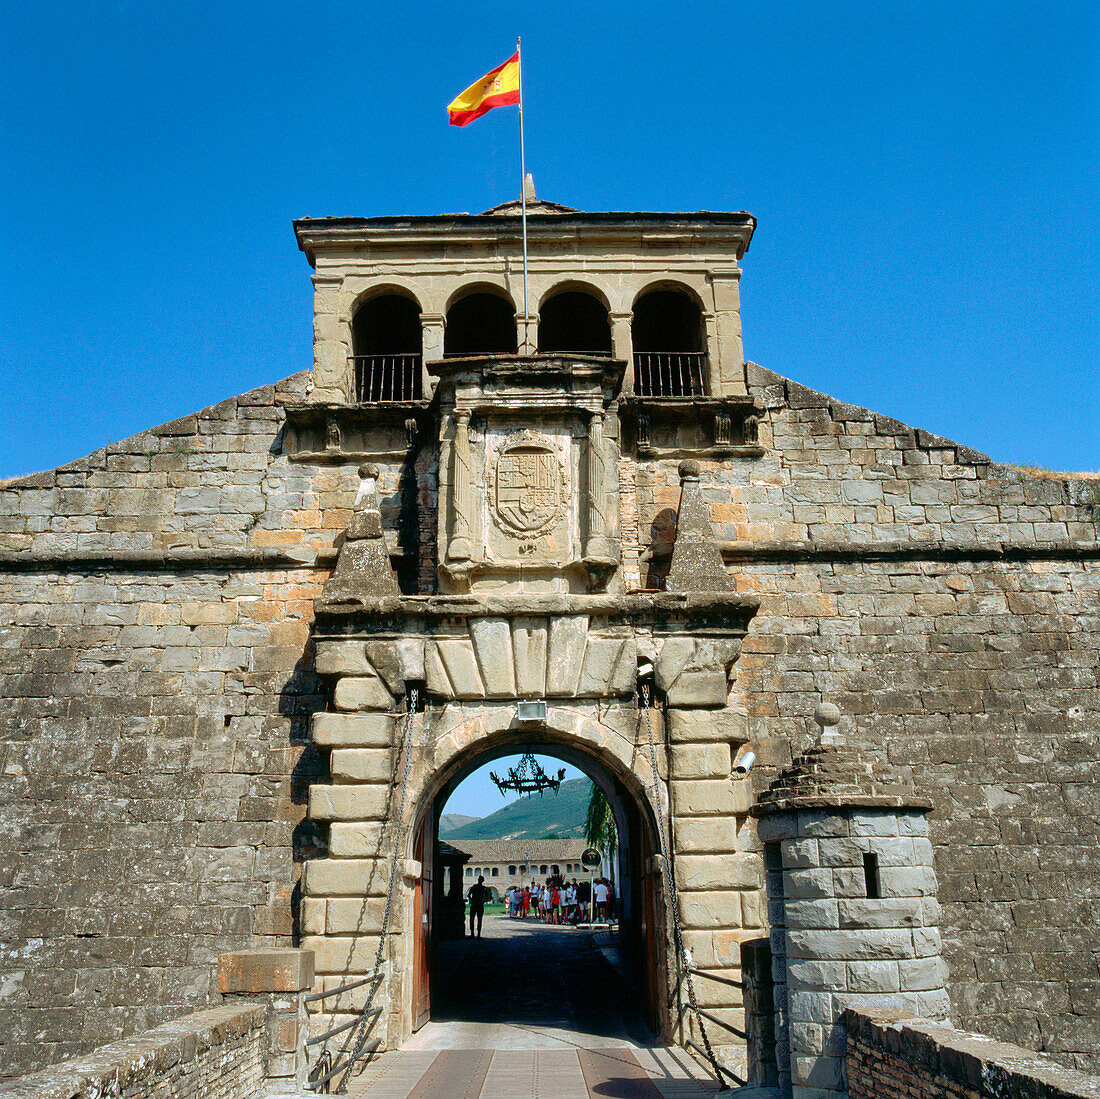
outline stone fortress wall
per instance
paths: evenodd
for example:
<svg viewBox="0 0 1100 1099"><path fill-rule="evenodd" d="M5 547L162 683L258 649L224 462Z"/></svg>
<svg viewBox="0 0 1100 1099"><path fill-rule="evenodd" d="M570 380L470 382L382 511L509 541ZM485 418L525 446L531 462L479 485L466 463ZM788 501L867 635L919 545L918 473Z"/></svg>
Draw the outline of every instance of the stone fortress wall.
<svg viewBox="0 0 1100 1099"><path fill-rule="evenodd" d="M285 408L325 397L301 374L128 439L57 470L0 484L0 692L6 700L0 746L0 1036L4 1073L25 1072L212 1002L217 954L258 945L316 945L328 981L317 912L334 906L325 876L357 852L361 828L321 809L306 817L310 786L318 807L355 776L335 770L358 761L333 749L332 691L315 671L314 612L359 493L358 456L315 446L307 428L284 429ZM758 402L760 453L700 457L698 489L738 594L760 601L736 658L725 708L679 708L670 695L671 793L688 941L698 965L738 969L740 942L767 934L763 857L747 803L814 738L813 708L824 699L839 706L844 741L889 764L934 802L930 822L953 1024L1051 1053L1068 1066L1100 1072L1100 957L1098 836L1100 813L1100 587L1096 483L1030 476L946 440L814 392L753 365L730 380L732 348L739 350L735 264L722 282L731 298L706 321L725 389ZM661 586L681 499L680 454L639 451L635 412L605 419L603 438L617 446L622 586ZM439 464L424 421L410 429L405 451L358 443L379 467L379 501L390 550L407 592L432 593L436 584ZM355 297L318 271L317 374L339 398L348 346L337 314ZM749 781L730 781L736 747L748 743L758 758ZM636 714L611 708L625 762ZM476 691L462 689L471 738L483 717ZM302 866L311 862L316 888L303 905Z"/></svg>
<svg viewBox="0 0 1100 1099"><path fill-rule="evenodd" d="M325 763L308 741L307 715L327 704L308 649L312 604L331 568L331 547L354 502L356 474L339 466L291 464L279 453L276 387L265 387L58 469L3 485L3 691L6 698L3 750L4 948L1 1008L7 1072L31 1069L208 1002L211 968L219 950L295 940L295 885L302 859L322 851L323 833L304 819L306 786L325 777ZM734 711L759 758L758 786L810 741L812 705L825 696L841 706L845 736L907 770L937 803L932 819L953 1021L1096 1071L1099 934L1096 929L1100 583L1089 485L1034 477L987 463L896 422L833 402L757 369L749 378L767 402L768 455L758 463L703 462L704 495L739 587L762 600L735 670ZM678 502L673 461L624 461L625 480L636 485L640 531ZM388 526L398 526L389 492L399 471L382 470L382 505ZM764 922L757 902L740 914L747 935ZM704 764L727 778L729 756Z"/></svg>

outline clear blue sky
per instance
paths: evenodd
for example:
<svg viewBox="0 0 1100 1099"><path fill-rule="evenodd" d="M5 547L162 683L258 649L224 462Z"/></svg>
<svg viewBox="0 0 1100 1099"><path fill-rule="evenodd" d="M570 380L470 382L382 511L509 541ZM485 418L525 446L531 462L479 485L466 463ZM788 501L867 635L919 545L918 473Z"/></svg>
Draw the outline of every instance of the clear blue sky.
<svg viewBox="0 0 1100 1099"><path fill-rule="evenodd" d="M1100 334L1100 4L1084 2L855 2L625 3L262 3L45 0L6 4L0 19L0 219L0 354L10 410L0 457L0 477L50 467L129 434L311 365L309 268L291 236L292 217L478 211L518 194L516 109L496 110L464 129L447 127L444 105L466 85L508 56L524 35L528 164L541 196L589 210L751 210L760 220L742 281L746 355L801 382L971 444L999 459L1096 470Z"/></svg>
<svg viewBox="0 0 1100 1099"><path fill-rule="evenodd" d="M490 777L490 771L494 772L500 777L504 777L509 768L518 765L521 755L500 758L476 770L460 783L446 803L443 812L481 817L489 815L516 800L520 796L512 793L502 795ZM565 780L584 777L584 773L572 765L554 757L536 754L535 758L548 775L555 776L560 769L565 768ZM553 793L545 793L543 797L553 797Z"/></svg>

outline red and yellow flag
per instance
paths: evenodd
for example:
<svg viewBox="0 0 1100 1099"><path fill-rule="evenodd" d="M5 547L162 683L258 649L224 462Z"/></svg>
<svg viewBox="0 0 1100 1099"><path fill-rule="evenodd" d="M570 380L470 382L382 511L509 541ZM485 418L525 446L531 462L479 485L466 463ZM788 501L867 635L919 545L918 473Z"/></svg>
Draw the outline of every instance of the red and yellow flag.
<svg viewBox="0 0 1100 1099"><path fill-rule="evenodd" d="M464 126L495 107L518 104L520 100L519 69L519 52L462 91L448 106L450 125Z"/></svg>

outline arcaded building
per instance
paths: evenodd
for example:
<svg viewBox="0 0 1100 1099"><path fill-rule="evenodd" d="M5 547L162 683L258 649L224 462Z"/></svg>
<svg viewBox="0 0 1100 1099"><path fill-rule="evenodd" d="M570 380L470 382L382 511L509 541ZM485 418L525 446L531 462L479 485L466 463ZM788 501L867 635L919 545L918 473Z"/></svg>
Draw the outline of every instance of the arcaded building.
<svg viewBox="0 0 1100 1099"><path fill-rule="evenodd" d="M798 1042L828 1019L799 1015L799 942L835 969L841 992L894 997L914 1014L1048 1052L1065 1065L1100 1072L1100 683L1100 482L1003 466L961 444L823 394L744 360L738 286L756 220L747 213L586 213L549 203L531 205L526 317L516 202L479 215L304 219L294 229L315 283L314 369L179 418L57 469L0 485L0 686L5 700L0 763L0 1034L5 1072L24 1072L215 1001L218 955L268 945L312 951L316 993L382 969L371 994L381 1045L395 1048L430 1017L433 936L456 871L438 856L438 818L449 793L475 767L532 746L577 764L605 791L616 815L622 939L653 1030L672 1042L700 1042L696 1020L675 1009L683 988L678 922L715 1047L735 1066L754 1064L742 983L749 951L771 942L780 1085L836 1069L800 1059ZM357 1014L366 993L312 1002L314 1033ZM826 779L848 800L834 813Z"/></svg>

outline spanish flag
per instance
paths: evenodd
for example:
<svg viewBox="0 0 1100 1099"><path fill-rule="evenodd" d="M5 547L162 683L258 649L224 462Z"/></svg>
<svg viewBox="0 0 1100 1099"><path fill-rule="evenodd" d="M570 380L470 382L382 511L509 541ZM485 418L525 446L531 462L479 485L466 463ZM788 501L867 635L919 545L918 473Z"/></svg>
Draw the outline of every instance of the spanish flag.
<svg viewBox="0 0 1100 1099"><path fill-rule="evenodd" d="M465 126L494 107L518 104L520 100L519 67L519 52L462 91L448 106L450 125Z"/></svg>

